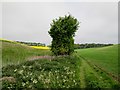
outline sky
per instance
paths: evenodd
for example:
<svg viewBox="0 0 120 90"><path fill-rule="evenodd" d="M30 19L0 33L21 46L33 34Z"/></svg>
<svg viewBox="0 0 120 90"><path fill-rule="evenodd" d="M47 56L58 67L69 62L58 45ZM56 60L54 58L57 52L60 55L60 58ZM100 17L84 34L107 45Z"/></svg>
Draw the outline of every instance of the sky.
<svg viewBox="0 0 120 90"><path fill-rule="evenodd" d="M50 44L52 39L48 33L48 32L50 29L50 23L52 23L52 20L68 14L68 12L73 16L80 22L80 26L76 33L75 38L74 36L75 42L76 43L118 43L118 3L116 2L5 2L1 4L0 5L0 12L2 9L2 38L11 40L24 41L39 42L44 43L47 45L49 45ZM0 23L1 25L1 21Z"/></svg>

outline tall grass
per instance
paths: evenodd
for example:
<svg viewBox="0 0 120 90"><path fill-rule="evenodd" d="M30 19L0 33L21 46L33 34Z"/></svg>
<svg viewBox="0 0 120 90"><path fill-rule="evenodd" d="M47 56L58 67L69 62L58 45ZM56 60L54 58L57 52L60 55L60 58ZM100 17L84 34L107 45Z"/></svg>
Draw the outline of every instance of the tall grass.
<svg viewBox="0 0 120 90"><path fill-rule="evenodd" d="M0 44L2 41L2 65L5 66L3 65L14 64L18 64L27 60L27 58L31 57L32 56L48 55L50 55L50 51L48 50L35 49L25 45L22 45L18 43L12 42L1 40L0 39Z"/></svg>

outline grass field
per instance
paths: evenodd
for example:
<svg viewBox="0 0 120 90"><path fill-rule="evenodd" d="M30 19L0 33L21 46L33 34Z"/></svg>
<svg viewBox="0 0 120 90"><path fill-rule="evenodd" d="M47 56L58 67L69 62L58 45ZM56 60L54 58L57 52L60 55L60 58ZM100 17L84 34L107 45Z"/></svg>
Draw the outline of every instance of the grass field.
<svg viewBox="0 0 120 90"><path fill-rule="evenodd" d="M34 56L46 55L50 55L50 51L48 50L36 49L23 44L20 44L16 42L12 42L7 40L8 41L4 40L0 40L0 44L2 41L2 49L1 47L2 53L2 65L5 66L3 65L14 64L18 64L27 60L27 58Z"/></svg>
<svg viewBox="0 0 120 90"><path fill-rule="evenodd" d="M85 49L77 50L80 56L84 57L86 59L92 63L93 63L105 69L106 71L116 75L118 74L118 45L115 45L106 47L99 48L95 48Z"/></svg>
<svg viewBox="0 0 120 90"><path fill-rule="evenodd" d="M37 56L41 56L52 55L50 51L48 50L35 49L30 47L19 44L12 42L8 42L2 41L2 46L3 44L2 51L3 64L2 71L2 77L4 77L0 79L0 82L2 79L3 83L2 84L3 90L10 89L28 89L30 90L42 88L87 88L91 90L90 88L110 88L118 90L120 87L119 81L116 78L112 77L112 73L113 74L117 77L118 65L118 46L116 45L111 46L107 47L98 48L82 49L78 49L73 55L69 56L60 56L52 58L44 58L36 59L31 61L27 61L28 57Z"/></svg>

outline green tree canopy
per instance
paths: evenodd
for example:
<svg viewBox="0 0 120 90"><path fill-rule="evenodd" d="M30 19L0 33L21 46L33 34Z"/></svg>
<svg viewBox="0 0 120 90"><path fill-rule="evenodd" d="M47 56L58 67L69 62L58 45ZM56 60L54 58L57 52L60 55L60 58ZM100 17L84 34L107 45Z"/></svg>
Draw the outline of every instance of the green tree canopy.
<svg viewBox="0 0 120 90"><path fill-rule="evenodd" d="M64 17L59 17L59 19L57 19L53 20L51 24L50 23L51 27L49 32L48 30L48 32L52 38L52 40L51 51L56 55L69 55L74 52L74 40L73 38L75 35L76 30L78 30L79 24L78 20L72 16L70 15L67 16L66 14Z"/></svg>

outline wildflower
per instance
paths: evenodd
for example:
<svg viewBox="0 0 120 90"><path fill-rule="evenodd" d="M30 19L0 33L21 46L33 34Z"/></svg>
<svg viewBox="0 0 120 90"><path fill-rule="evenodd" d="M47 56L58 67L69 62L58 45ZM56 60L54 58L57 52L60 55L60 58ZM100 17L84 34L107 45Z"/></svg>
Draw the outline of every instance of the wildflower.
<svg viewBox="0 0 120 90"><path fill-rule="evenodd" d="M41 80L43 77L43 75L41 75L37 77L39 78L37 79Z"/></svg>
<svg viewBox="0 0 120 90"><path fill-rule="evenodd" d="M54 72L57 73L57 71Z"/></svg>
<svg viewBox="0 0 120 90"><path fill-rule="evenodd" d="M41 65L39 68L40 69L42 69Z"/></svg>
<svg viewBox="0 0 120 90"><path fill-rule="evenodd" d="M26 83L27 84L29 84L28 80Z"/></svg>
<svg viewBox="0 0 120 90"><path fill-rule="evenodd" d="M41 77L41 76L39 76L38 78L40 81Z"/></svg>
<svg viewBox="0 0 120 90"><path fill-rule="evenodd" d="M31 78L31 81L33 81L33 78Z"/></svg>
<svg viewBox="0 0 120 90"><path fill-rule="evenodd" d="M16 72L18 70L16 69L13 71Z"/></svg>
<svg viewBox="0 0 120 90"><path fill-rule="evenodd" d="M25 83L23 81L22 84L23 88L25 85Z"/></svg>
<svg viewBox="0 0 120 90"><path fill-rule="evenodd" d="M30 77L32 74L33 73L30 73Z"/></svg>
<svg viewBox="0 0 120 90"><path fill-rule="evenodd" d="M60 76L57 76L57 80L59 77Z"/></svg>
<svg viewBox="0 0 120 90"><path fill-rule="evenodd" d="M38 82L35 78L33 81L33 83L37 83Z"/></svg>
<svg viewBox="0 0 120 90"><path fill-rule="evenodd" d="M31 67L33 66L29 66L29 69L33 68Z"/></svg>
<svg viewBox="0 0 120 90"><path fill-rule="evenodd" d="M75 80L72 81L75 83Z"/></svg>
<svg viewBox="0 0 120 90"><path fill-rule="evenodd" d="M66 82L65 78L63 81L64 82Z"/></svg>
<svg viewBox="0 0 120 90"><path fill-rule="evenodd" d="M23 80L24 79L27 77L23 76Z"/></svg>
<svg viewBox="0 0 120 90"><path fill-rule="evenodd" d="M50 79L45 79L46 84L47 83L50 83Z"/></svg>
<svg viewBox="0 0 120 90"><path fill-rule="evenodd" d="M24 68L25 70L25 66L21 66Z"/></svg>
<svg viewBox="0 0 120 90"><path fill-rule="evenodd" d="M23 70L21 70L17 73L22 74L23 74Z"/></svg>
<svg viewBox="0 0 120 90"><path fill-rule="evenodd" d="M59 82L58 86L61 86Z"/></svg>
<svg viewBox="0 0 120 90"><path fill-rule="evenodd" d="M65 79L68 77L64 76Z"/></svg>
<svg viewBox="0 0 120 90"><path fill-rule="evenodd" d="M25 77L30 77L28 75Z"/></svg>
<svg viewBox="0 0 120 90"><path fill-rule="evenodd" d="M32 85L27 86L30 88L32 88Z"/></svg>

